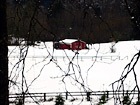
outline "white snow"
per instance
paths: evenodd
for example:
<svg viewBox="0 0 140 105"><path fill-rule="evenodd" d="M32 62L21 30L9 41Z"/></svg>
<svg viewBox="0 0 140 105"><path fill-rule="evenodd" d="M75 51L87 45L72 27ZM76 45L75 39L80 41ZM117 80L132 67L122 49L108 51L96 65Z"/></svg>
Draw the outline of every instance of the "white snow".
<svg viewBox="0 0 140 105"><path fill-rule="evenodd" d="M65 39L58 42L65 43L71 43L77 41L77 39Z"/></svg>
<svg viewBox="0 0 140 105"><path fill-rule="evenodd" d="M110 84L119 79L124 68L130 61L133 56L140 50L140 42L139 40L137 41L121 41L115 44L115 52L111 54L111 49L112 43L95 44L87 46L91 49L87 50L82 50L78 51L78 55L74 56L76 51L66 50L59 50L53 49L53 43L51 42L41 43L40 46L31 46L28 48L24 48L24 46L21 47L17 46L9 46L9 78L12 80L17 82L18 87L13 87L11 83L10 86L10 93L21 93L22 91L21 87L22 85L22 76L23 64L24 62L16 63L22 58L26 55L26 51L28 51L26 59L25 59L24 75L26 79L26 82L29 87L28 90L32 93L51 92L61 92L66 91L66 89L71 92L72 91L81 91L82 87L71 78L68 78L68 77L64 79L66 84L65 86L63 82L62 81L63 78L59 78L64 75L68 72L70 73L68 74L76 72L75 73L77 77L80 77L79 71L81 71L80 73L82 74L82 78L78 78L80 82L84 81L85 85L87 86L94 91L111 90L112 88ZM132 89L135 84L133 74L130 74L125 84L126 84L127 89ZM139 70L140 66L139 61L136 66L135 70L137 74L138 81L140 81L140 72ZM78 105L80 101L76 101L72 102L67 101L65 105ZM39 104L43 105L54 105L54 102L45 102ZM85 101L83 101L80 105L89 105L92 103ZM111 102L107 104L104 105L113 105L111 100ZM26 90L27 89L25 85L24 83L24 90ZM97 100L95 99L93 104L91 105L94 105ZM34 105L34 103L30 104L29 103L26 105ZM20 52L24 53L22 54L24 55L20 55ZM70 64L71 61L74 64ZM32 80L37 79L34 81ZM18 50L21 49L23 50Z"/></svg>

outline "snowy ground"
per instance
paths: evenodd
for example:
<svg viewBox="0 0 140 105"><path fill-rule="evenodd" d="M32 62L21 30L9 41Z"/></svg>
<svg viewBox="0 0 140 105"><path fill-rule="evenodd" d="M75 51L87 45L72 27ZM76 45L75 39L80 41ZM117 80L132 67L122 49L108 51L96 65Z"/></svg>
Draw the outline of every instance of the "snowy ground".
<svg viewBox="0 0 140 105"><path fill-rule="evenodd" d="M140 41L123 41L115 44L115 52L113 53L112 54L110 49L112 45L112 43L108 43L98 44L89 45L89 50L82 50L78 52L79 54L75 56L75 52L70 50L56 50L52 48L53 44L50 42L48 42L44 44L43 43L39 46L31 46L28 48L19 47L11 46L9 48L9 75L10 79L17 82L17 86L13 86L13 84L10 84L10 93L21 93L23 88L20 87L24 86L24 90L25 92L28 86L28 92L34 93L57 92L61 92L66 91L66 89L71 92L72 91L82 91L82 89L80 85L75 82L72 78L64 78L66 85L61 81L64 74L68 72L71 74L75 72L77 77L79 77L78 81L83 82L92 90L94 91L98 91L111 90L112 88L110 84L119 79L121 74L124 69L124 68L130 61L134 54L138 53L140 49ZM126 82L126 87L128 90L133 88L135 84L133 74L132 75L131 73ZM67 101L65 105L90 105L91 103L84 100L81 104L79 104L81 99L77 101L71 102ZM135 70L138 75L137 76L139 82L140 80L139 73L140 75L139 67L140 69L139 61L138 63ZM25 51L29 51L28 52L25 62L21 62L17 64L17 62L21 60L26 55ZM54 102L46 102L44 103L39 103L42 105L54 105ZM21 83L22 79L21 77L23 73L24 73L25 80L24 78L24 84ZM93 99L93 105L97 102L97 98ZM105 105L113 105L111 100L111 102L110 102ZM34 105L34 103L29 103L26 105ZM24 55L20 55L20 52L24 53L22 54ZM25 64L24 68L23 64ZM82 74L82 78L80 78L81 76ZM24 70L24 72L21 71Z"/></svg>

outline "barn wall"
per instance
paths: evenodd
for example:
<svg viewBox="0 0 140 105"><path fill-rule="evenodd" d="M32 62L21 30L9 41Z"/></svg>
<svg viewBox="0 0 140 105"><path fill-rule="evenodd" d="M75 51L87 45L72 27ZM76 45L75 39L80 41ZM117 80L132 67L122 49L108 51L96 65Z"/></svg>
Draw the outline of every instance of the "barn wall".
<svg viewBox="0 0 140 105"><path fill-rule="evenodd" d="M60 49L70 49L70 44L60 43L59 46Z"/></svg>
<svg viewBox="0 0 140 105"><path fill-rule="evenodd" d="M85 49L85 42L81 41L76 41L74 42L73 42L71 47L74 51L75 50Z"/></svg>

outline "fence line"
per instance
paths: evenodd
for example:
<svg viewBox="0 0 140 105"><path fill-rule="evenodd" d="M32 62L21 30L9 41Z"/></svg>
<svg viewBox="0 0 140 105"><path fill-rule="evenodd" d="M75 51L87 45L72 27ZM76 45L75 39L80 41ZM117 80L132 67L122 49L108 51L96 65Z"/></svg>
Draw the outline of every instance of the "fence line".
<svg viewBox="0 0 140 105"><path fill-rule="evenodd" d="M21 99L24 95L25 100L27 98L33 97L31 98L43 98L44 101L46 101L46 98L49 97L54 97L58 95L62 95L67 101L68 97L75 97L75 96L77 97L82 96L86 97L87 101L90 101L90 97L93 96L101 96L105 94L108 96L106 97L112 96L114 95L114 91L94 91L90 92L53 92L39 93L33 93L19 94L21 93L13 94L9 94L9 99ZM127 94L131 94L136 95L140 94L140 93L137 92L139 91L134 91L132 92L131 90L128 90L124 91L119 91L115 92L115 94L124 95L127 93Z"/></svg>
<svg viewBox="0 0 140 105"><path fill-rule="evenodd" d="M92 60L97 59L104 60L102 59L116 60L121 60L128 59L128 56L126 56L122 57L118 55L113 55L115 56L78 56L78 59L82 59L80 60L87 59L91 59ZM69 58L70 58L70 59L74 57L75 56L67 56L69 57L65 56L27 56L26 58L36 59L39 58L52 58L57 60L58 59L64 59L62 60ZM9 58L14 58L15 59L20 57L18 56L9 56ZM77 59L77 57L73 58L76 59Z"/></svg>

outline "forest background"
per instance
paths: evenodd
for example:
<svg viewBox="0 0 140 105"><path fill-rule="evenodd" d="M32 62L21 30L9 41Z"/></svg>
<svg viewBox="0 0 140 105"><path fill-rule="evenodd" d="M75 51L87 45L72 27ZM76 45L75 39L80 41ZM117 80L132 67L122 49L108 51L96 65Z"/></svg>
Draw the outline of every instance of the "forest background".
<svg viewBox="0 0 140 105"><path fill-rule="evenodd" d="M42 0L37 3L33 2L33 0L7 0L7 15L8 31L9 39L11 39L11 37L19 38L23 38L33 44L36 41L57 41L68 38L71 39L80 39L88 43L101 43L113 41L130 40L140 39L140 37L137 30L135 25L132 22L134 17L130 17L130 14L127 9L126 6L123 1L117 0L62 0ZM38 11L34 14L35 9L36 10ZM29 28L32 25L32 26L29 32ZM31 21L32 19L32 24L31 23L30 25ZM132 5L130 1L130 5ZM34 17L34 19L31 18ZM29 34L30 31L30 36Z"/></svg>

